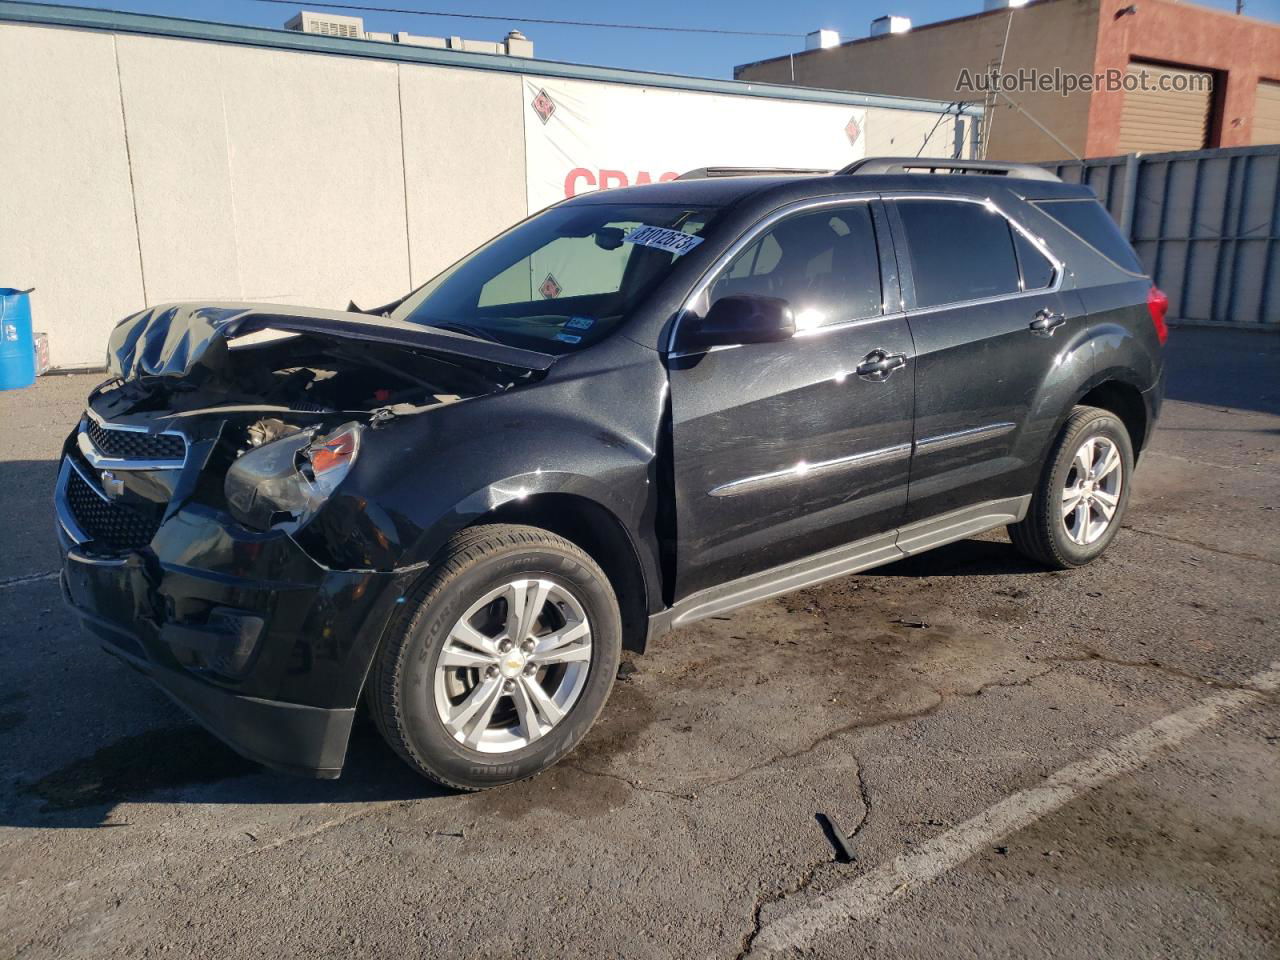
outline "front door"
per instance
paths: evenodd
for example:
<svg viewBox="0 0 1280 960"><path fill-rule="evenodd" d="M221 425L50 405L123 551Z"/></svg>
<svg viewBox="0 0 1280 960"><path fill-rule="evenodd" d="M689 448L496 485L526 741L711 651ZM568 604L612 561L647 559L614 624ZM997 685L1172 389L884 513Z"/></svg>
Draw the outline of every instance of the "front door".
<svg viewBox="0 0 1280 960"><path fill-rule="evenodd" d="M784 298L795 313L798 335L784 342L682 352L678 337L669 360L676 506L676 600L707 587L895 528L905 511L911 443L914 368L911 336L902 314L885 314L886 298L897 307L897 278L886 223L878 201L802 204L745 236L690 311L700 315L721 296L745 294Z"/></svg>
<svg viewBox="0 0 1280 960"><path fill-rule="evenodd" d="M1086 334L1087 317L1075 291L1062 291L1062 267L995 207L977 201L902 197L885 203L895 231L909 322L916 349L915 453L912 462L907 522L913 522L984 502L1022 496L1031 492L1062 401L1044 405L1044 386L1054 378L1083 382L1088 371L1062 378L1064 364L1085 362L1074 348Z"/></svg>

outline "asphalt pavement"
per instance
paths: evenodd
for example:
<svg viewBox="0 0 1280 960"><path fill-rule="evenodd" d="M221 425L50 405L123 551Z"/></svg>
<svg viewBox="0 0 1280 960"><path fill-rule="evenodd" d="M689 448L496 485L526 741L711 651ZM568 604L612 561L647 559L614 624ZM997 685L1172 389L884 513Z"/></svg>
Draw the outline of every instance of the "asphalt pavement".
<svg viewBox="0 0 1280 960"><path fill-rule="evenodd" d="M407 771L367 724L357 729L343 779L319 783L261 771L202 732L143 678L96 648L60 603L50 497L59 449L95 377L43 377L35 387L0 397L0 957L537 957L733 958L798 952L819 957L1277 957L1280 941L1280 335L1182 328L1172 334L1173 371L1165 417L1140 466L1125 528L1102 560L1076 572L1046 572L1020 559L999 532L681 629L661 640L617 686L601 722L577 751L541 778L474 796L436 790Z"/></svg>

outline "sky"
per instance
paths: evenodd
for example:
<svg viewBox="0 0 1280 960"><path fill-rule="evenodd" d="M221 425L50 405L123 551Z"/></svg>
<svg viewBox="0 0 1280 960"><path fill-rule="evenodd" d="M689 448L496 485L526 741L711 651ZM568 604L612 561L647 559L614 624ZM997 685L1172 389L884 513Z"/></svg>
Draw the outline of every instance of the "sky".
<svg viewBox="0 0 1280 960"><path fill-rule="evenodd" d="M364 17L366 30L498 40L514 27L534 41L536 58L717 78L732 78L733 66L804 49L803 35L818 28L836 28L844 40L866 36L871 20L886 13L910 17L916 26L981 11L983 0L842 0L712 0L647 0L643 3L613 4L590 0L366 0L364 5L500 15L518 14L558 19L773 32L796 36L757 37L657 32L523 23L514 18L508 21L478 21L446 16L351 12ZM75 5L280 28L305 2L290 5L233 0L67 0ZM1245 15L1280 22L1280 0L1246 0ZM1234 11L1234 0L1200 0L1202 5Z"/></svg>

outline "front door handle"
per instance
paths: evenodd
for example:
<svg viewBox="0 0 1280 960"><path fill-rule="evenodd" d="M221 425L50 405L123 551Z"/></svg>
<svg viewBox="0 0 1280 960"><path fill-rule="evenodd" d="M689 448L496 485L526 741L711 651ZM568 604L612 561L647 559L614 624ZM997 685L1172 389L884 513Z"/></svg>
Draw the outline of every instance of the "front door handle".
<svg viewBox="0 0 1280 960"><path fill-rule="evenodd" d="M896 370L905 366L907 361L905 354L891 354L881 349L876 349L867 355L857 367L855 371L862 379L874 382L881 382L885 380Z"/></svg>
<svg viewBox="0 0 1280 960"><path fill-rule="evenodd" d="M1066 322L1066 318L1064 314L1054 312L1047 308L1042 308L1035 314L1035 318L1029 325L1031 331L1038 336L1052 337L1054 330Z"/></svg>

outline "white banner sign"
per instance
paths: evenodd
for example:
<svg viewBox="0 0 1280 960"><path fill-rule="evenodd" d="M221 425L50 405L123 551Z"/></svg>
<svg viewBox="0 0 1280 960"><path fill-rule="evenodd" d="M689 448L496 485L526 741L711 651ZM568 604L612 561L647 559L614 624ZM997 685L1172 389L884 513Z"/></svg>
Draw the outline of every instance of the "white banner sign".
<svg viewBox="0 0 1280 960"><path fill-rule="evenodd" d="M740 96L730 96L584 81L525 78L524 83L527 194L530 213L580 193L672 179L689 169L710 166L789 167L836 169L864 156L866 112L861 108Z"/></svg>

